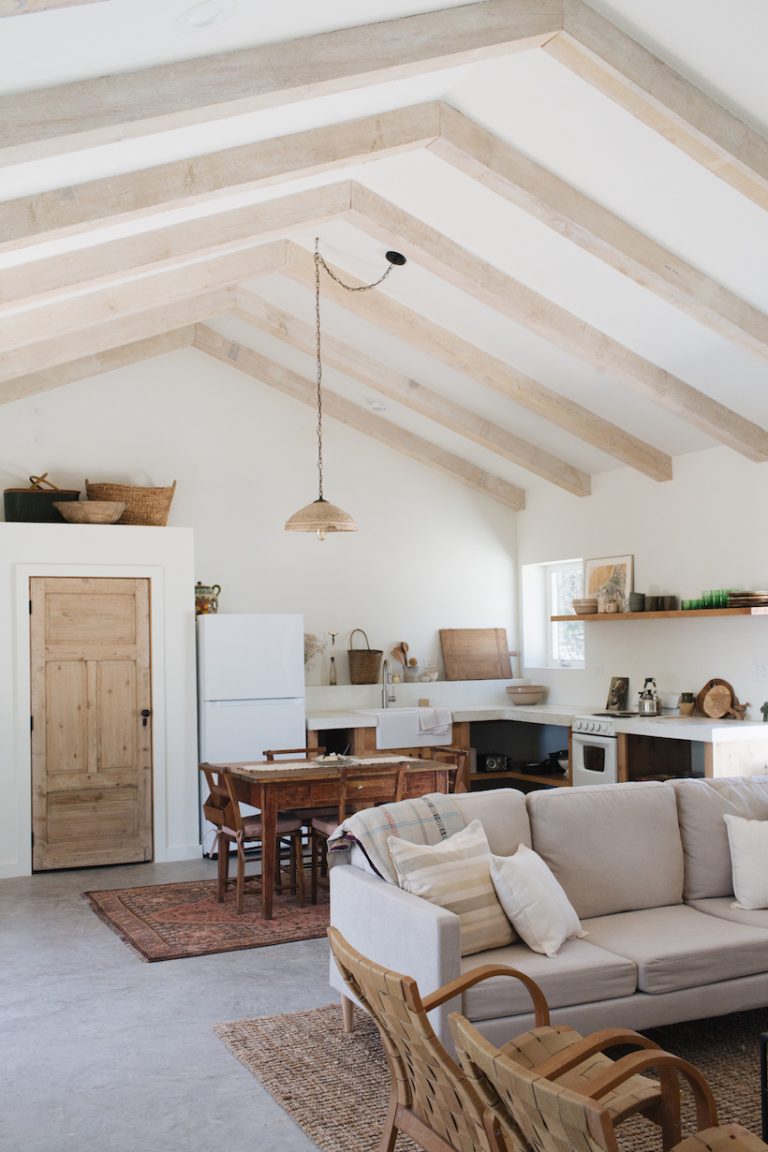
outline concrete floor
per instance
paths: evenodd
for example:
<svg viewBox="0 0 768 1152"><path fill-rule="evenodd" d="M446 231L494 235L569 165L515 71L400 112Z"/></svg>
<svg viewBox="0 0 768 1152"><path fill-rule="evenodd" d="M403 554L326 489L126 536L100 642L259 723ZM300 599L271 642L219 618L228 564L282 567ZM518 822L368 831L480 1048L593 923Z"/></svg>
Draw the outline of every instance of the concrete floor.
<svg viewBox="0 0 768 1152"><path fill-rule="evenodd" d="M148 965L99 920L81 895L84 890L213 877L216 863L202 860L172 864L153 864L52 873L0 881L0 1151L5 1152L191 1152L311 1152L315 1146L228 1051L212 1031L215 1023L318 1007L337 999L328 982L328 947L325 939Z"/></svg>

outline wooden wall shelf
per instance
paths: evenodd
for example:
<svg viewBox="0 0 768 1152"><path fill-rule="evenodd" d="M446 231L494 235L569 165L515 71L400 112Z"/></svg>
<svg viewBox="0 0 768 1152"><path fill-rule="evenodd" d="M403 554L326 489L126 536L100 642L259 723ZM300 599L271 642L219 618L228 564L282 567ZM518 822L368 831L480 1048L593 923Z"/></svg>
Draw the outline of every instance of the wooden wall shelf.
<svg viewBox="0 0 768 1152"><path fill-rule="evenodd" d="M728 608L685 610L665 611L646 611L630 613L598 613L579 615L559 615L550 617L551 622L558 622L577 621L586 623L675 618L703 618L745 616L768 616L768 606L751 608Z"/></svg>

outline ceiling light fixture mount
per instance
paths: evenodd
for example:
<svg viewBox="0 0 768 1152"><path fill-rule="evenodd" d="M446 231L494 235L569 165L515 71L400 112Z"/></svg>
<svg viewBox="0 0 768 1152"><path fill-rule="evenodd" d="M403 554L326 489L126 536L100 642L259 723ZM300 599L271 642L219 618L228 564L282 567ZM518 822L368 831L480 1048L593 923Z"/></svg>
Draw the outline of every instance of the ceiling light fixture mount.
<svg viewBox="0 0 768 1152"><path fill-rule="evenodd" d="M356 531L357 526L353 518L337 506L325 500L323 492L322 391L321 325L320 316L320 272L321 266L331 278L345 290L354 292L367 291L378 286L388 277L393 267L405 265L407 259L399 252L389 251L385 254L389 265L379 279L369 284L359 285L346 285L330 268L320 253L319 238L315 238L314 256L315 276L315 329L317 420L316 430L317 442L318 498L293 514L285 524L285 531L315 532L319 540L324 540L327 532Z"/></svg>

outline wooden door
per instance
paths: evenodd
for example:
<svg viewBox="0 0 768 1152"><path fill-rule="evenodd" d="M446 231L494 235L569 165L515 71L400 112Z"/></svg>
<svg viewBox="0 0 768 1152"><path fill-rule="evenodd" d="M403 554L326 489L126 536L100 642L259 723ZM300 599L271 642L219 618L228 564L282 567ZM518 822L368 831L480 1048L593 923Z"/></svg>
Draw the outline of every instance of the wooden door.
<svg viewBox="0 0 768 1152"><path fill-rule="evenodd" d="M33 871L142 861L152 859L152 799L149 585L148 579L35 577L30 579Z"/></svg>

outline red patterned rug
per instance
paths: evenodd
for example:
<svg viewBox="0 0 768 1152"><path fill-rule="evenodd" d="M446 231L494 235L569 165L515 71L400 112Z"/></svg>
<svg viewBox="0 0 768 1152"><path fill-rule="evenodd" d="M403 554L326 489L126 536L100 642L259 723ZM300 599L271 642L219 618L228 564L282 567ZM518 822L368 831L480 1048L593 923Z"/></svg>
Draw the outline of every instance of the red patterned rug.
<svg viewBox="0 0 768 1152"><path fill-rule="evenodd" d="M234 889L229 891L225 903L217 903L215 881L193 881L113 890L91 891L84 893L98 915L145 959L151 962L276 945L324 936L329 922L327 889L321 888L317 906L307 901L302 907L294 896L274 894L273 920L265 922L260 915L261 893L256 889L246 890L243 915L236 915Z"/></svg>

